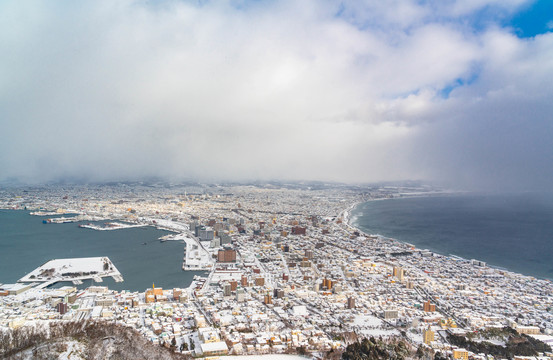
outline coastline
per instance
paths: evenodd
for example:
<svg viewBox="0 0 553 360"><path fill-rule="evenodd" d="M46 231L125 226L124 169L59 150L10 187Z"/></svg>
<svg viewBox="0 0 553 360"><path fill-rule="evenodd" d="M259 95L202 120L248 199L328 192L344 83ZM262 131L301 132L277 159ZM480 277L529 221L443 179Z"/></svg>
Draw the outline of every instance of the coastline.
<svg viewBox="0 0 553 360"><path fill-rule="evenodd" d="M128 277L121 288L138 291L124 291L107 284L80 289L71 285L14 294L18 287L2 289L15 298L4 298L0 326L24 326L40 319L60 319L101 318L134 327L154 344L163 344L175 338L176 346L193 343L198 355L216 346L226 353L258 356L262 353L298 352L303 347L311 355L324 354L330 349L343 349L350 343L350 337L335 336L341 333L362 336L403 337L414 351L424 340L423 333L442 319L467 331L502 325L529 327L553 335L552 302L543 295L551 292L553 283L487 267L485 263L424 250L420 251L407 242L368 233L377 231L413 241L423 248L427 244L445 244L464 233L476 240L469 222L487 212L492 216L501 205L496 198L457 224L457 213L446 209L476 208L477 200L446 199L451 193L440 193L441 199L410 199L423 194L407 195L411 188L395 191L383 188L381 192L354 192L350 190L328 194L249 190L210 199L205 197L184 206L161 194L162 208L147 202L136 205L138 215L128 215L131 203L105 213L180 229L201 225L232 233L233 250L227 246L221 259L219 250L212 242L198 241L187 231L183 234L164 231L160 241L145 240L147 234L159 235L157 228L126 229L122 240L114 231L80 231L76 225L44 225L26 216L11 216L6 235L20 224L65 242L67 248L88 246L86 254L122 245L120 255L134 252L128 262L112 257L121 273L140 276L138 287L129 287ZM221 263L194 277L189 286L182 281L194 274L179 270L174 286L159 279L173 280L172 262L183 262L183 245L187 247L185 257ZM65 292L71 294L74 302L63 315L61 304L22 301L19 309L9 305L13 299L49 298ZM26 233L24 248L35 249L49 240L45 236L31 244L32 233ZM468 254L486 253L487 248L474 247ZM51 266L46 264L39 274L48 277ZM442 238L448 224L455 230ZM372 203L391 198L406 201ZM210 252L202 257L202 246ZM451 345L444 338L442 347ZM424 227L416 226L421 219ZM70 301L61 296L58 301ZM529 208L538 203L528 202ZM495 214L503 219L502 211ZM439 194L430 192L428 198Z"/></svg>
<svg viewBox="0 0 553 360"><path fill-rule="evenodd" d="M351 213L354 209L360 205L365 203L381 201L390 200L396 200L416 198L442 197L456 195L460 195L470 193L463 191L444 191L442 192L431 192L423 193L425 192L413 193L400 193L398 197L391 197L373 198L367 199L360 201L355 202L346 209L342 211L338 216L343 218L343 223L347 225L347 226L368 236L382 236L378 234L368 234L364 231L359 228L352 223ZM398 241L397 239L389 238Z"/></svg>
<svg viewBox="0 0 553 360"><path fill-rule="evenodd" d="M470 258L453 253L446 253L430 246L423 248L410 242L405 239L399 239L375 233L370 233L360 228L356 222L356 218L352 216L352 212L360 205L371 202L387 200L397 200L415 198L442 197L447 197L453 195L475 194L468 192L445 192L438 194L433 193L426 196L422 194L418 194L414 196L407 196L387 198L370 199L356 202L341 213L343 217L343 223L349 228L367 237L377 238L394 241L406 246L415 251L429 251L435 254L459 261L471 262L473 260L484 261L487 267L496 270L527 278L543 280L553 282L553 278L523 273L512 269L503 265L499 265L484 259L474 258Z"/></svg>
<svg viewBox="0 0 553 360"><path fill-rule="evenodd" d="M179 236L176 232L150 225L141 227L131 226L114 229L120 231L92 231L88 229L78 228L77 223L55 224L43 224L40 217L29 215L29 210L15 209L2 209L6 214L5 221L9 221L14 227L25 228L28 234L24 242L15 242L13 236L19 236L7 227L2 237L2 244L6 245L11 241L10 247L26 254L23 259L17 260L4 254L2 268L3 272L0 283L15 283L51 259L59 259L97 257L108 257L118 269L125 281L119 283L110 278L104 279L103 284L114 290L142 291L145 286L153 281L161 286L170 287L178 287L189 286L194 275L200 275L204 273L195 270L184 274L182 270L183 239L179 238L164 242L158 240L165 236ZM41 247L44 241L52 241L53 246ZM67 250L56 250L58 245ZM72 285L62 281L61 285ZM33 252L32 249L41 249Z"/></svg>

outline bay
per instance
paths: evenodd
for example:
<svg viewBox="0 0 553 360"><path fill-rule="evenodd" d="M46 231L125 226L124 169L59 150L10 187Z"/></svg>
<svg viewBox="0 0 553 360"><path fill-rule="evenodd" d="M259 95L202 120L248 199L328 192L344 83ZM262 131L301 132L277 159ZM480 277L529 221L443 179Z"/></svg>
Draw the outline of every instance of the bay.
<svg viewBox="0 0 553 360"><path fill-rule="evenodd" d="M412 244L422 249L427 249L446 255L453 254L464 258L485 261L489 264L516 272L541 278L553 279L553 194L524 193L522 194L472 194L426 197L401 198L372 201L360 204L351 212L351 223L366 233L378 234Z"/></svg>
<svg viewBox="0 0 553 360"><path fill-rule="evenodd" d="M158 287L168 288L179 287L186 287L192 282L194 275L202 275L206 272L181 271L184 253L184 244L180 241L159 242L158 238L170 232L148 227L101 231L79 228L77 223L51 224L42 224L43 217L29 215L29 211L17 210L0 210L0 283L13 283L28 273L51 259L108 256L124 277L124 282L118 283L107 277L102 283L95 283L91 280L78 287L84 287L92 285L103 285L115 290L143 291L154 283Z"/></svg>

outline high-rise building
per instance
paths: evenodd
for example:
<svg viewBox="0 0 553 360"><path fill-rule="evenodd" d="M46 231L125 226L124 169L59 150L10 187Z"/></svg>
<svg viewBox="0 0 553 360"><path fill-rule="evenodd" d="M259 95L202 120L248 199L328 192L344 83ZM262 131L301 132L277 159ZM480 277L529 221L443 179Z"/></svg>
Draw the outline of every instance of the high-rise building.
<svg viewBox="0 0 553 360"><path fill-rule="evenodd" d="M239 302L243 302L245 298L245 296L244 289L240 288L236 290L236 301Z"/></svg>
<svg viewBox="0 0 553 360"><path fill-rule="evenodd" d="M173 299L175 300L179 300L180 296L182 292L182 290L180 289L174 288L173 291Z"/></svg>
<svg viewBox="0 0 553 360"><path fill-rule="evenodd" d="M189 225L190 231L196 236L198 236L198 230L197 232L198 224L196 221L192 221L194 222L190 222Z"/></svg>
<svg viewBox="0 0 553 360"><path fill-rule="evenodd" d="M398 311L396 310L384 310L382 314L382 317L385 319L397 319L398 317Z"/></svg>
<svg viewBox="0 0 553 360"><path fill-rule="evenodd" d="M226 296L230 296L231 294L231 285L228 283L227 283L223 285L223 295Z"/></svg>
<svg viewBox="0 0 553 360"><path fill-rule="evenodd" d="M347 308L350 309L354 309L355 307L355 299L352 297L348 297L347 302Z"/></svg>
<svg viewBox="0 0 553 360"><path fill-rule="evenodd" d="M236 262L236 251L231 249L226 249L224 250L220 250L219 249L217 258L218 262L222 262L227 263Z"/></svg>
<svg viewBox="0 0 553 360"><path fill-rule="evenodd" d="M281 289L274 289L273 294L274 298L280 299L284 297L284 291Z"/></svg>
<svg viewBox="0 0 553 360"><path fill-rule="evenodd" d="M435 334L429 327L423 331L423 342L428 345L430 345L435 339Z"/></svg>
<svg viewBox="0 0 553 360"><path fill-rule="evenodd" d="M322 283L321 286L323 290L331 290L333 286L333 284L332 280L325 278L324 278Z"/></svg>
<svg viewBox="0 0 553 360"><path fill-rule="evenodd" d="M231 239L230 235L229 235L225 233L221 233L219 234L220 240L221 245L229 244L231 243Z"/></svg>
<svg viewBox="0 0 553 360"><path fill-rule="evenodd" d="M435 312L435 304L431 304L430 301L426 301L423 306L423 310L426 312Z"/></svg>
<svg viewBox="0 0 553 360"><path fill-rule="evenodd" d="M207 228L201 227L198 233L198 237L199 237L201 241L209 241L213 240L214 236L214 232L213 229L209 228Z"/></svg>
<svg viewBox="0 0 553 360"><path fill-rule="evenodd" d="M255 278L255 285L258 286L264 286L265 282L265 281L263 277L259 277Z"/></svg>
<svg viewBox="0 0 553 360"><path fill-rule="evenodd" d="M63 302L61 302L56 305L56 311L60 313L60 315L64 315L68 310L68 304Z"/></svg>
<svg viewBox="0 0 553 360"><path fill-rule="evenodd" d="M295 235L306 235L306 229L305 227L295 226L293 227L292 228L292 234Z"/></svg>
<svg viewBox="0 0 553 360"><path fill-rule="evenodd" d="M394 266L393 269L393 276L397 278L401 281L403 280L404 276L404 272L403 268L402 268L398 266Z"/></svg>
<svg viewBox="0 0 553 360"><path fill-rule="evenodd" d="M453 351L453 355L454 359L457 359L468 360L468 351L464 349L454 349Z"/></svg>

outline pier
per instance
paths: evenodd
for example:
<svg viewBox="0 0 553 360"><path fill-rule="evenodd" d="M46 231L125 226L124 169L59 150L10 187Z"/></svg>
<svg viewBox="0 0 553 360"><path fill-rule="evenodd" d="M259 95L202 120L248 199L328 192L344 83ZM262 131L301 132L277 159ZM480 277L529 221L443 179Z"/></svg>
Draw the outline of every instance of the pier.
<svg viewBox="0 0 553 360"><path fill-rule="evenodd" d="M82 284L83 280L93 279L96 282L102 282L104 277L111 277L117 282L123 281L122 275L108 257L91 257L87 258L79 258L57 259L51 260L31 272L17 281L21 283L40 283L37 288L44 288L59 282L71 282L76 285Z"/></svg>

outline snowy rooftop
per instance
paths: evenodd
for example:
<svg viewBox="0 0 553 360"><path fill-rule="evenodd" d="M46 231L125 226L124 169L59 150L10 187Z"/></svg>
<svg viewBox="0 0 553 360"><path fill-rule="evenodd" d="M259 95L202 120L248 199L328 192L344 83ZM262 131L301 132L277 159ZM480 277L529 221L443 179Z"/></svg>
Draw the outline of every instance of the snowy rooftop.
<svg viewBox="0 0 553 360"><path fill-rule="evenodd" d="M61 281L97 277L115 276L120 274L108 257L91 257L89 258L80 258L58 259L51 260L31 272L19 280L20 282L43 281L50 281L54 280Z"/></svg>

